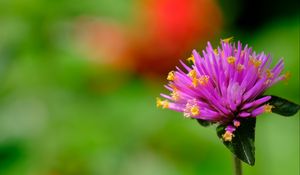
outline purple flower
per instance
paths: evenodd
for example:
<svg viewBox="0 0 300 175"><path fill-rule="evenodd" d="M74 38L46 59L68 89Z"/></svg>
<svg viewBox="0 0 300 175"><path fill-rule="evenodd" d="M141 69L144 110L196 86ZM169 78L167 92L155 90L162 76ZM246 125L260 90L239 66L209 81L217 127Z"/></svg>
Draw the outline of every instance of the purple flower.
<svg viewBox="0 0 300 175"><path fill-rule="evenodd" d="M267 89L277 82L286 78L286 75L280 75L284 66L282 58L273 68L270 67L272 60L270 56L263 53L257 54L250 48L246 45L243 49L242 43L238 42L237 45L226 40L221 40L221 46L214 50L209 41L206 48L201 55L193 49L192 56L187 60L191 63L191 67L182 62L184 69L176 67L176 71L171 71L166 78L170 81L165 87L170 91L170 95L162 94L160 95L166 99L164 101L157 97L157 106L160 107L182 112L185 117L190 118L200 119L205 121L227 125L226 131L223 136L223 141L231 141L234 136L235 129L240 126L239 118L255 117L265 112L271 112L273 106L265 103L270 100L271 96L261 96Z"/></svg>

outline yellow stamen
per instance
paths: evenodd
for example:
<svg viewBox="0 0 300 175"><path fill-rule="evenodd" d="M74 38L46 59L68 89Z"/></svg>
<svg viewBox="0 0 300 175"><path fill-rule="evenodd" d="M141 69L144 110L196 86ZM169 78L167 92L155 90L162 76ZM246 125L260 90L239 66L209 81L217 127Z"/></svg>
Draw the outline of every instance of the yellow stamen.
<svg viewBox="0 0 300 175"><path fill-rule="evenodd" d="M230 38L222 39L222 42L228 43L232 41L234 37L228 37Z"/></svg>
<svg viewBox="0 0 300 175"><path fill-rule="evenodd" d="M266 72L267 78L273 78L274 76L274 75L270 69L267 69Z"/></svg>
<svg viewBox="0 0 300 175"><path fill-rule="evenodd" d="M199 115L200 111L198 106L197 105L193 105L190 110L190 114L191 112L192 116L196 116Z"/></svg>
<svg viewBox="0 0 300 175"><path fill-rule="evenodd" d="M192 78L196 78L197 74L195 70L194 69L192 70L188 73L188 76Z"/></svg>
<svg viewBox="0 0 300 175"><path fill-rule="evenodd" d="M222 136L223 140L226 141L232 141L232 139L234 136L232 132L228 131L226 131Z"/></svg>
<svg viewBox="0 0 300 175"><path fill-rule="evenodd" d="M204 75L200 77L199 80L200 85L206 85L207 84L209 80L209 76L205 75Z"/></svg>
<svg viewBox="0 0 300 175"><path fill-rule="evenodd" d="M172 71L168 73L167 80L172 81L176 78L175 77L174 71Z"/></svg>
<svg viewBox="0 0 300 175"><path fill-rule="evenodd" d="M245 66L241 64L238 64L237 66L237 70L240 72L241 71L245 68Z"/></svg>
<svg viewBox="0 0 300 175"><path fill-rule="evenodd" d="M178 92L176 91L178 90L173 90L173 92L171 94L172 99L175 101L179 100L180 96Z"/></svg>
<svg viewBox="0 0 300 175"><path fill-rule="evenodd" d="M261 64L261 60L259 60L253 57L250 57L250 63L253 64L257 69Z"/></svg>
<svg viewBox="0 0 300 175"><path fill-rule="evenodd" d="M232 56L230 56L227 58L227 62L230 64L234 64L236 60L236 58Z"/></svg>
<svg viewBox="0 0 300 175"><path fill-rule="evenodd" d="M264 111L266 112L270 112L268 113L272 112L272 108L274 108L274 106L272 105L267 104L265 105L264 106Z"/></svg>
<svg viewBox="0 0 300 175"><path fill-rule="evenodd" d="M164 109L169 107L169 102L167 100L163 100L163 102L160 98L156 98L156 106L158 107L162 107Z"/></svg>
<svg viewBox="0 0 300 175"><path fill-rule="evenodd" d="M195 63L195 59L193 55L191 55L188 59L187 57L187 61L189 61L193 63Z"/></svg>

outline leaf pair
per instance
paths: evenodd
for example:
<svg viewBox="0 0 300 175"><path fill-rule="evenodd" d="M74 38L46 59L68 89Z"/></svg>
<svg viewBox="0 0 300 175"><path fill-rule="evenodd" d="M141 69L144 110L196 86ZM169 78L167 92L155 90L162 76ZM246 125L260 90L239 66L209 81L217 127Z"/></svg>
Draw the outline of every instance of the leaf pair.
<svg viewBox="0 0 300 175"><path fill-rule="evenodd" d="M234 136L231 141L224 141L221 136L226 132L225 130L227 126L225 125L219 125L216 130L218 137L222 139L225 146L237 157L244 162L252 166L255 164L255 132L256 118L240 118L240 125L234 132ZM273 112L287 117L292 116L297 113L300 108L299 105L289 101L276 96L271 96L272 98L266 103L273 106L272 111ZM208 126L212 123L198 119L199 124L203 126Z"/></svg>

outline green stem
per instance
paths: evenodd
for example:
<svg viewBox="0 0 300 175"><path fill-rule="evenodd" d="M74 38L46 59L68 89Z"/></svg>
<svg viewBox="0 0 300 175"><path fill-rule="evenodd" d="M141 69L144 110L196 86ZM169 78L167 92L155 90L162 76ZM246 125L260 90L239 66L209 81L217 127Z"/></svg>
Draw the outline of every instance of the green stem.
<svg viewBox="0 0 300 175"><path fill-rule="evenodd" d="M234 163L234 173L235 171L234 175L242 175L242 167L241 160L237 158L237 157L233 155Z"/></svg>

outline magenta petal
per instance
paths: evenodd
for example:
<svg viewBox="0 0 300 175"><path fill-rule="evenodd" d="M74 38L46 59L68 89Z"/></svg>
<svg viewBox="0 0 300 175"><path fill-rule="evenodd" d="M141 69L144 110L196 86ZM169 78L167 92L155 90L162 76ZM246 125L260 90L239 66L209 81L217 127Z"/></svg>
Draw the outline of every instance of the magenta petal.
<svg viewBox="0 0 300 175"><path fill-rule="evenodd" d="M270 67L272 60L271 54L259 53L254 52L251 47L244 46L239 42L237 44L229 42L222 41L221 46L216 49L208 42L207 47L203 50L201 55L195 50L192 51L195 61L191 66L180 60L183 68L176 67L176 71L170 73L168 77L169 82L166 88L172 94L160 94L166 100L157 104L162 107L181 112L185 111L188 117L196 118L204 120L222 123L230 123L238 117L244 118L258 116L264 112L264 108L263 104L268 102L271 97L267 96L261 97L266 90L274 84L284 79L284 75L281 75L284 65L282 58L274 67ZM233 126L228 126L230 130L235 129ZM193 70L196 72L192 74L188 73ZM193 101L193 103L188 102Z"/></svg>
<svg viewBox="0 0 300 175"><path fill-rule="evenodd" d="M247 117L251 116L251 114L246 112L242 112L237 115L240 117Z"/></svg>

